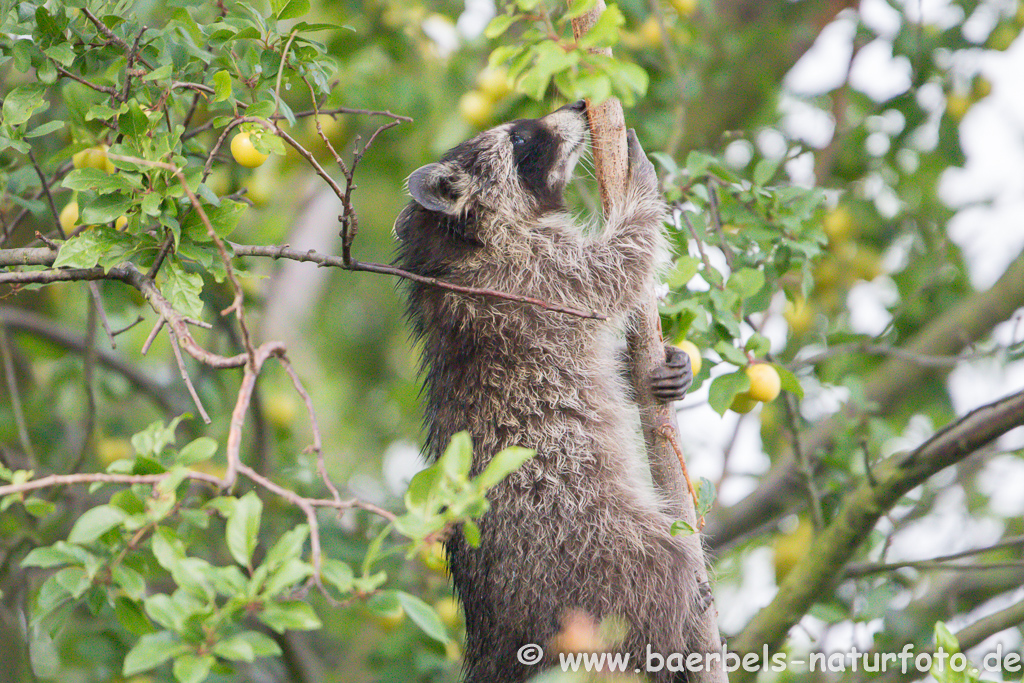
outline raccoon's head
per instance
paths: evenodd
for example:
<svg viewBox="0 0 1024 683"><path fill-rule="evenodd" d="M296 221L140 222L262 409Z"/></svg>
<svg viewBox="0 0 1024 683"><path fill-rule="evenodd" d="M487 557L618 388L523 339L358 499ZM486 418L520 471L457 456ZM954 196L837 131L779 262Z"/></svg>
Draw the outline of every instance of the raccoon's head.
<svg viewBox="0 0 1024 683"><path fill-rule="evenodd" d="M416 205L437 214L442 224L448 224L469 241L486 242L486 236L474 233L489 217L501 216L510 224L563 207L563 192L587 139L586 104L580 101L565 106L541 118L512 121L483 132L449 151L440 161L417 169L408 177L408 189Z"/></svg>

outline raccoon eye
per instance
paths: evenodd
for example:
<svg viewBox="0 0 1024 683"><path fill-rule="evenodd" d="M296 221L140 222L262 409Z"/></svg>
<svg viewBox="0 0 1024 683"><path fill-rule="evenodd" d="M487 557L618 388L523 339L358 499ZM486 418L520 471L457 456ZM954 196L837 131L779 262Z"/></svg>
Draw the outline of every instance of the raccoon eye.
<svg viewBox="0 0 1024 683"><path fill-rule="evenodd" d="M517 147L523 145L525 142L525 138L517 132L513 132L510 134L510 138L512 145Z"/></svg>

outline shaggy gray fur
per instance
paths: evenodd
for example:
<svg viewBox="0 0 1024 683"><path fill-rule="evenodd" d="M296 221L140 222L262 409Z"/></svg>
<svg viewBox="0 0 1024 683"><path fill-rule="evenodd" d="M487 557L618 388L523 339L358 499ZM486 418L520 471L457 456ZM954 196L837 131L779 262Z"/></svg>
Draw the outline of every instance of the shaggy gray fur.
<svg viewBox="0 0 1024 683"><path fill-rule="evenodd" d="M515 654L527 642L548 646L568 610L581 609L597 620L618 615L630 626L622 649L631 653L630 669L644 666L647 645L658 653L691 652L702 600L696 578L696 560L669 531L671 522L642 476L643 459L633 403L617 366L616 345L628 313L650 296L658 260L664 249L663 222L667 211L652 167L631 130L629 138L629 186L627 198L613 206L601 231L584 231L565 209L561 195L588 135L584 107L578 102L536 120L510 122L482 133L410 176L409 189L414 198L395 223L400 242L398 263L409 270L468 286L517 293L612 316L612 321L586 320L504 300L463 295L415 283L409 285L409 315L423 344L428 453L436 459L456 431L469 430L474 443L474 474L499 450L514 445L536 449L537 456L490 492L491 510L480 520L481 546L473 549L457 530L447 542L451 571L467 615L466 682L504 683L524 680L558 660L552 651L538 667L519 664ZM664 672L649 674L657 682L686 680L682 674Z"/></svg>

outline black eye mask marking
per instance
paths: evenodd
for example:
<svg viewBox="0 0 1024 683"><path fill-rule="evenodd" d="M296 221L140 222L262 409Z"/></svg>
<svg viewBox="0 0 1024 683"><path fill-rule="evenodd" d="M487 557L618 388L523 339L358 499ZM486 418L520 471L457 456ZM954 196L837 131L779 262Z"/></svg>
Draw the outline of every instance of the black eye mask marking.
<svg viewBox="0 0 1024 683"><path fill-rule="evenodd" d="M558 159L559 142L550 131L536 120L524 120L515 122L508 133L513 150L513 157L521 182L538 200L542 207L555 206L560 205L560 191L549 186L548 179L551 172Z"/></svg>

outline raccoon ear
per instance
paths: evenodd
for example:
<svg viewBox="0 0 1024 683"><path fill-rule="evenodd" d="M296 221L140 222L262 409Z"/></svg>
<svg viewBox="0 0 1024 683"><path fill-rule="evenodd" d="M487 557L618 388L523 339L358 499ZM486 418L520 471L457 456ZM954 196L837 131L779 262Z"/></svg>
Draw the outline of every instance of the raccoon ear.
<svg viewBox="0 0 1024 683"><path fill-rule="evenodd" d="M453 178L449 168L439 163L432 163L421 167L412 173L407 180L408 191L415 201L428 210L451 214L459 197L459 193L453 185Z"/></svg>

